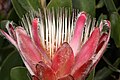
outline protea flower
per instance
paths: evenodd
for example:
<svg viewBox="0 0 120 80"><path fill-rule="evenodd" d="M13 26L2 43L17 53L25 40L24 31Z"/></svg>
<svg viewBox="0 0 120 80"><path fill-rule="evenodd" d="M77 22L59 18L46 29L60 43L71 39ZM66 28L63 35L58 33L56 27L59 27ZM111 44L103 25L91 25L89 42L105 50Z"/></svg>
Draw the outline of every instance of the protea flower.
<svg viewBox="0 0 120 80"><path fill-rule="evenodd" d="M86 77L92 70L96 65L100 59L104 52L107 46L109 40L110 34L110 22L106 20L102 20L99 25L95 25L95 19L91 19L91 18L86 12L82 12L78 13L75 11L73 11L73 16L71 17L66 10L61 10L55 15L54 11L50 12L48 9L44 14L45 16L43 21L42 16L40 13L38 17L30 16L32 17L26 16L22 21L22 28L21 26L15 27L10 22L7 26L8 34L2 30L1 31L1 32L18 50L27 68L31 75L33 80L84 80ZM77 14L77 19L76 17Z"/></svg>

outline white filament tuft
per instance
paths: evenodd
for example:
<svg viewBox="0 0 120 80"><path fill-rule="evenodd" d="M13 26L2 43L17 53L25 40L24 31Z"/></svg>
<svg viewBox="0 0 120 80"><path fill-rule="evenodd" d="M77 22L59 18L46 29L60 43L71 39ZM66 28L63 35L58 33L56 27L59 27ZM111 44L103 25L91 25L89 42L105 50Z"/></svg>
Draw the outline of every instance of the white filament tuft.
<svg viewBox="0 0 120 80"><path fill-rule="evenodd" d="M59 8L59 9L55 11L52 7L51 11L50 9L44 11L44 13L41 13L41 9L37 14L35 14L32 12L29 13L31 14L27 14L23 19L22 17L22 27L23 25L25 29L28 34L29 35L30 35L31 39L33 39L32 35L33 36L31 28L32 27L31 23L33 19L37 16L38 19L39 17L38 26L39 28L38 29L41 42L43 46L47 51L50 58L52 58L53 57L56 50L60 47L63 42L67 42L69 43L73 35L74 30L75 26L75 22L77 18L78 13L79 15L79 10L73 10L72 14L70 10L70 9L63 8ZM84 31L83 29L81 41L83 42L83 45L85 43L92 32L94 28L93 26L95 25L95 20L91 20L90 15L89 17L88 15L87 20L85 24Z"/></svg>

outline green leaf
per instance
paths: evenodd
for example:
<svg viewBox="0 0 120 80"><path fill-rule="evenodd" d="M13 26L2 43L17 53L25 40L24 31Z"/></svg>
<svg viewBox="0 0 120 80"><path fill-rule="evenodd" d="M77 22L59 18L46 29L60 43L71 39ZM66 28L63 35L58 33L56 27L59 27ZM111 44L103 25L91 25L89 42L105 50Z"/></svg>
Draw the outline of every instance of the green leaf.
<svg viewBox="0 0 120 80"><path fill-rule="evenodd" d="M113 65L111 64L109 60L105 57L103 55L103 59L108 65L109 69L113 70L111 71L119 72L120 74L120 70L116 68L119 66L120 62L120 58L117 59Z"/></svg>
<svg viewBox="0 0 120 80"><path fill-rule="evenodd" d="M30 11L34 11L38 9L39 7L39 5L38 0L12 0L12 3L15 10L20 19L24 16L22 15L24 15Z"/></svg>
<svg viewBox="0 0 120 80"><path fill-rule="evenodd" d="M19 19L20 19L16 13L13 7L9 12L7 18L9 20L15 22L13 23L18 23Z"/></svg>
<svg viewBox="0 0 120 80"><path fill-rule="evenodd" d="M52 8L53 7L57 9L57 8L62 7L68 8L72 9L72 0L51 0L48 5L47 8Z"/></svg>
<svg viewBox="0 0 120 80"><path fill-rule="evenodd" d="M113 1L114 0L103 0L106 6L108 11L110 14L114 12L117 12L117 10Z"/></svg>
<svg viewBox="0 0 120 80"><path fill-rule="evenodd" d="M11 79L12 80L30 80L27 74L28 74L28 72L26 68L24 67L15 67L13 68L12 68L10 73Z"/></svg>
<svg viewBox="0 0 120 80"><path fill-rule="evenodd" d="M109 66L108 67L110 68L104 67L97 72L95 76L95 79L93 80L106 80L107 77L113 73L113 71L120 72L116 70L119 70L117 68L119 67L120 63L120 58L118 58L114 63L112 67L112 64L107 61L107 63L105 59L105 61ZM114 66L114 67L113 68L113 66Z"/></svg>
<svg viewBox="0 0 120 80"><path fill-rule="evenodd" d="M120 15L116 12L112 13L110 16L111 26L112 30L111 28L112 32L111 30L111 36L114 40L117 47L120 48Z"/></svg>
<svg viewBox="0 0 120 80"><path fill-rule="evenodd" d="M5 29L6 24L10 21L6 20L2 20L0 23L0 29L5 30L6 28ZM3 45L4 40L3 37L1 37L2 34L0 32L0 49ZM1 51L0 50L0 52L1 52Z"/></svg>
<svg viewBox="0 0 120 80"><path fill-rule="evenodd" d="M5 30L6 28L6 24L10 21L8 20L2 20L0 23L0 29L1 29Z"/></svg>
<svg viewBox="0 0 120 80"><path fill-rule="evenodd" d="M13 7L15 10L20 19L22 18L25 13L27 13L27 12L20 4L19 2L18 4L18 0L11 0ZM26 1L27 0L25 0L25 1Z"/></svg>
<svg viewBox="0 0 120 80"><path fill-rule="evenodd" d="M117 59L113 65L113 67L114 65L117 69L120 64L120 58L117 58Z"/></svg>
<svg viewBox="0 0 120 80"><path fill-rule="evenodd" d="M108 69L110 68L105 67L101 69L96 73L94 80L106 80L106 76L107 78L112 72L112 70Z"/></svg>
<svg viewBox="0 0 120 80"><path fill-rule="evenodd" d="M111 32L111 36L114 40L117 47L120 48L120 17L119 13L118 13L115 5L113 1L114 0L104 0L105 6L106 4L107 9L110 14L110 18L112 31Z"/></svg>
<svg viewBox="0 0 120 80"><path fill-rule="evenodd" d="M3 44L2 44L2 47L0 48L0 57L1 59L0 59L0 66L9 54L14 51L13 45L9 45L9 44L4 44L7 43L7 41L3 40ZM3 38L2 38L3 39Z"/></svg>
<svg viewBox="0 0 120 80"><path fill-rule="evenodd" d="M96 0L72 0L73 4L73 8L78 9L82 10L80 11L85 11L91 15L95 17L95 5L96 1L95 3Z"/></svg>
<svg viewBox="0 0 120 80"><path fill-rule="evenodd" d="M39 0L28 0L28 1L33 8L34 8L37 12L38 8L42 8L39 6L41 6Z"/></svg>
<svg viewBox="0 0 120 80"><path fill-rule="evenodd" d="M105 5L104 4L103 0L100 0L96 6L96 8L101 8Z"/></svg>
<svg viewBox="0 0 120 80"><path fill-rule="evenodd" d="M13 52L9 54L2 64L1 66L0 73L0 79L3 80L10 80L10 69L16 66L20 66L24 64L23 63L17 51L15 49Z"/></svg>
<svg viewBox="0 0 120 80"><path fill-rule="evenodd" d="M94 68L93 70L90 74L86 80L94 80L95 70Z"/></svg>
<svg viewBox="0 0 120 80"><path fill-rule="evenodd" d="M23 8L27 11L34 10L34 9L31 4L30 4L28 0L17 0L17 1L21 6Z"/></svg>

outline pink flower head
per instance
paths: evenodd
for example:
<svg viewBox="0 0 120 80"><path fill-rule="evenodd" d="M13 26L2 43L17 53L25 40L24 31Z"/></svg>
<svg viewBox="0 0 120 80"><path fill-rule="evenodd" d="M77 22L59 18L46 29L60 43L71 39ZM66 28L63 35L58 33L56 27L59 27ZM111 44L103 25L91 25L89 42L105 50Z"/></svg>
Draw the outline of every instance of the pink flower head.
<svg viewBox="0 0 120 80"><path fill-rule="evenodd" d="M44 19L43 21L42 16L40 13L39 17L35 18L31 17L26 17L26 19L23 19L23 27L19 26L15 28L14 27L10 22L8 26L7 25L8 34L2 30L1 31L1 32L18 50L25 64L33 79L34 80L77 80L79 79L84 80L85 78L96 65L100 59L104 52L107 46L109 39L111 30L110 29L110 22L106 20L101 21L100 24L95 26L95 20L90 18L90 16L84 12L76 13L78 15L76 20L76 16L74 11L72 17L65 11L60 11L55 16L54 12L46 11L44 15L45 15Z"/></svg>

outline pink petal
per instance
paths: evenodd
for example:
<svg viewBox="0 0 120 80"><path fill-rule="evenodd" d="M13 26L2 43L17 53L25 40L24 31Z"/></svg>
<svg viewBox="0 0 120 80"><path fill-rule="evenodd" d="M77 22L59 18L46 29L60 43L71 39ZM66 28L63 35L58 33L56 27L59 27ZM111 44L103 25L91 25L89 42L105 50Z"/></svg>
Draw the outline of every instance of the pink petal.
<svg viewBox="0 0 120 80"><path fill-rule="evenodd" d="M17 45L15 40L5 32L4 31L0 29L0 32L12 43L17 49Z"/></svg>
<svg viewBox="0 0 120 80"><path fill-rule="evenodd" d="M40 53L36 47L33 43L30 38L22 27L17 27L15 31L16 33L17 41L19 50L21 54L20 54L22 57L24 61L26 66L32 68L32 69L35 73L35 68L34 67L37 63L41 61Z"/></svg>
<svg viewBox="0 0 120 80"><path fill-rule="evenodd" d="M32 24L32 28L33 38L34 42L41 51L44 52L43 46L42 46L40 38L38 32L39 34L38 29L38 20L39 22L38 18L34 18L36 19L33 19Z"/></svg>
<svg viewBox="0 0 120 80"><path fill-rule="evenodd" d="M6 26L6 27L9 34L13 39L14 37L14 41L16 37L15 38L15 33L13 25L12 25L10 22L8 26Z"/></svg>
<svg viewBox="0 0 120 80"><path fill-rule="evenodd" d="M58 79L59 80L74 80L73 76L69 75L67 76L65 76Z"/></svg>
<svg viewBox="0 0 120 80"><path fill-rule="evenodd" d="M99 42L100 42L96 51L96 54L94 58L93 59L93 64L95 64L91 67L95 67L102 56L106 48L110 37L111 29L110 22L109 21L105 21L105 24L107 24L108 30L108 34L104 33L101 37Z"/></svg>
<svg viewBox="0 0 120 80"><path fill-rule="evenodd" d="M80 48L81 42L81 37L82 33L86 20L87 19L86 14L85 12L81 12L81 14L79 15L77 20L75 29L74 34L70 43L70 45L73 51L75 56L76 56L76 54Z"/></svg>
<svg viewBox="0 0 120 80"><path fill-rule="evenodd" d="M108 37L108 34L105 33L104 32L100 38L98 46L96 50L96 53L98 53L98 52L102 47L103 45L106 41Z"/></svg>
<svg viewBox="0 0 120 80"><path fill-rule="evenodd" d="M75 80L85 80L86 77L88 73L87 70L91 64L93 62L90 60L88 61L80 67L78 68L74 74L72 74Z"/></svg>
<svg viewBox="0 0 120 80"><path fill-rule="evenodd" d="M100 59L102 56L107 46L110 36L111 29L110 24L110 22L109 21L105 21L105 25L106 23L108 28L108 33L103 33L101 37L100 38L98 46L95 53L97 54L93 55L92 59L91 57L92 64L88 66L90 67L86 69L86 73L90 73L97 64ZM101 31L102 31L102 30L101 29Z"/></svg>
<svg viewBox="0 0 120 80"><path fill-rule="evenodd" d="M92 33L88 40L87 41L82 47L80 51L77 55L76 57L76 61L72 71L72 75L73 74L85 63L91 58L92 58L92 57L94 54L96 50L100 36L100 31L98 27L96 28L95 29Z"/></svg>
<svg viewBox="0 0 120 80"><path fill-rule="evenodd" d="M33 19L32 23L32 27L33 39L35 44L39 49L39 50L46 61L47 62L49 63L47 64L51 64L50 60L46 54L47 54L46 50L44 49L41 42L40 37L38 33L39 33L38 30L38 20L39 22L38 18L34 18L36 19Z"/></svg>
<svg viewBox="0 0 120 80"><path fill-rule="evenodd" d="M37 64L36 68L37 72L37 77L38 75L39 80L56 80L55 74L53 70L48 66L42 62L38 63L40 64Z"/></svg>
<svg viewBox="0 0 120 80"><path fill-rule="evenodd" d="M74 62L74 55L72 50L68 43L63 43L61 47L57 50L53 59L52 66L52 68L56 73L59 77L63 77L62 76L70 74L72 66L73 66Z"/></svg>
<svg viewBox="0 0 120 80"><path fill-rule="evenodd" d="M33 80L40 80L35 76L33 74L32 79Z"/></svg>

